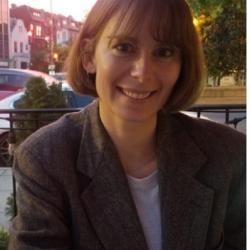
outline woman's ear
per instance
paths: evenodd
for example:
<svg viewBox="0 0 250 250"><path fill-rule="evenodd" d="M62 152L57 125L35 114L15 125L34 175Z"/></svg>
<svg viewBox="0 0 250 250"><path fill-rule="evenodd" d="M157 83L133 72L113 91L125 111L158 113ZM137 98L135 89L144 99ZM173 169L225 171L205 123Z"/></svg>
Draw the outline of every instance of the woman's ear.
<svg viewBox="0 0 250 250"><path fill-rule="evenodd" d="M93 41L90 39L84 39L82 43L82 56L81 54L82 60L82 65L86 72L89 73L93 74L96 73L96 70L94 56L94 50Z"/></svg>

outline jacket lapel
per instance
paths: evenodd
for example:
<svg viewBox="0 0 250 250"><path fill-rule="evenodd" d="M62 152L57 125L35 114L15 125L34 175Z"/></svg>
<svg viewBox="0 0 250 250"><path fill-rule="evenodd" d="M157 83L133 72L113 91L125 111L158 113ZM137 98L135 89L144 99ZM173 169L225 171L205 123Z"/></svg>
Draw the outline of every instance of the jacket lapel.
<svg viewBox="0 0 250 250"><path fill-rule="evenodd" d="M158 163L160 171L160 188L161 204L162 226L162 249L175 250L184 250L203 249L205 242L209 218L213 202L213 190L200 183L195 179L195 175L202 165L207 163L206 157L178 121L170 115L168 118L159 116L158 125ZM78 159L77 167L79 171L90 179L90 183L83 191L81 196L84 207L90 221L105 249L128 250L148 250L143 232L129 188L126 177L124 173L116 151L99 118L98 111L98 104L94 103L84 114L84 124L82 138Z"/></svg>
<svg viewBox="0 0 250 250"><path fill-rule="evenodd" d="M159 121L159 132L160 138L158 139L160 151L159 156L160 179L162 222L162 229L163 249L174 250L184 250L203 249L205 244L206 236L213 200L213 190L203 185L193 177L197 172L207 161L205 156L186 132L184 128L173 118L169 117L167 121Z"/></svg>
<svg viewBox="0 0 250 250"><path fill-rule="evenodd" d="M117 155L116 151L99 118L97 107L92 107L86 120L83 130L83 140L81 144L78 160L78 170L83 174L91 179L90 183L82 192L81 197L85 210L92 225L95 230L98 237L105 249L128 250L146 250L147 247L143 232L129 188L126 176L123 171L122 167Z"/></svg>

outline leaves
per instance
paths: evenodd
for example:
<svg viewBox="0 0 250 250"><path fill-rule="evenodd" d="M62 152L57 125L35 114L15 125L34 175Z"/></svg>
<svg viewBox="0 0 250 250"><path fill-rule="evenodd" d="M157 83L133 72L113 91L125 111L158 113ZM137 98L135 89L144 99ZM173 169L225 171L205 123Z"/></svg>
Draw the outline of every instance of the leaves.
<svg viewBox="0 0 250 250"><path fill-rule="evenodd" d="M0 227L0 250L6 250L8 245L9 237L9 235L7 231L1 226Z"/></svg>
<svg viewBox="0 0 250 250"><path fill-rule="evenodd" d="M5 210L5 215L11 219L9 220L12 220L14 216L15 212L14 214L14 200L13 193L8 197L7 198Z"/></svg>
<svg viewBox="0 0 250 250"><path fill-rule="evenodd" d="M63 108L67 107L66 101L64 97L61 84L53 84L47 87L45 80L40 77L33 77L26 83L26 87L24 96L16 103L15 102L15 107L21 109L36 109ZM18 114L14 117L18 120L14 123L16 131L15 133L16 135L17 145L29 136L29 135L39 128L46 125L55 120L59 118L62 114L52 113L29 113L25 114Z"/></svg>
<svg viewBox="0 0 250 250"><path fill-rule="evenodd" d="M220 81L220 78L226 75L233 74L238 78L245 78L246 66L246 0L241 0L188 0L195 11L198 20L201 19L200 26L201 24L200 30L204 48L205 55L207 60L208 72L211 77Z"/></svg>

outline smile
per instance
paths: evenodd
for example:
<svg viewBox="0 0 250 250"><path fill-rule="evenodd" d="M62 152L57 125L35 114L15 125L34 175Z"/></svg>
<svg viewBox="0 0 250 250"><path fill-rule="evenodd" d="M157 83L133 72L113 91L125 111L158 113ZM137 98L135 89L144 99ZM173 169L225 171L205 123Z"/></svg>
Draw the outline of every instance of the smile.
<svg viewBox="0 0 250 250"><path fill-rule="evenodd" d="M119 86L119 90L125 95L129 97L134 99L141 100L148 98L154 91L145 91L147 92L143 91L145 92L139 91L135 91L135 90L120 88Z"/></svg>

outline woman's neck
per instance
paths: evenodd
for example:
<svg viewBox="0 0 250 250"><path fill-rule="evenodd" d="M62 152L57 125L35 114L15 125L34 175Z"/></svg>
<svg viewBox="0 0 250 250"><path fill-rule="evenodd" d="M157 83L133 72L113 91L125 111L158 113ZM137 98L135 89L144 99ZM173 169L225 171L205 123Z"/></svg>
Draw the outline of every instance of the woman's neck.
<svg viewBox="0 0 250 250"><path fill-rule="evenodd" d="M155 139L156 121L156 117L147 120L141 121L131 121L125 120L117 116L113 115L111 117L106 114L107 113L103 114L100 110L100 116L103 124L111 138L118 151L120 158L122 164L126 173L127 174L139 178L144 177L152 173L156 168L156 144Z"/></svg>

